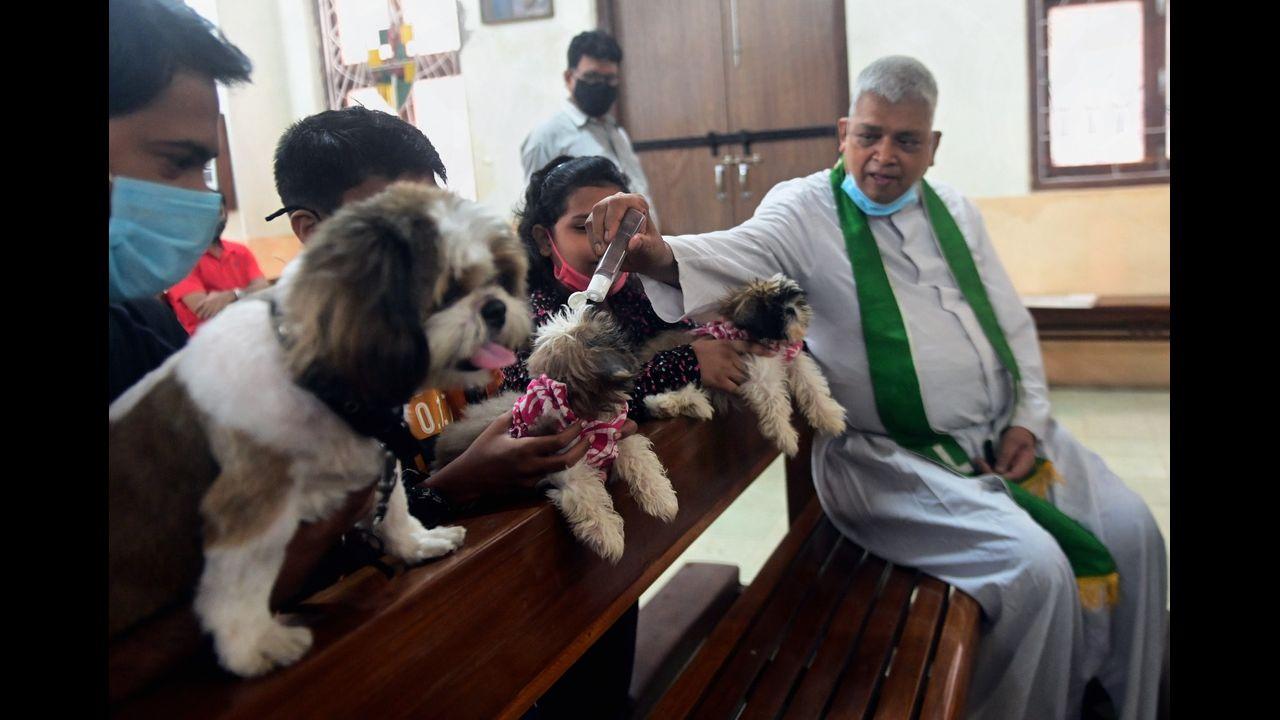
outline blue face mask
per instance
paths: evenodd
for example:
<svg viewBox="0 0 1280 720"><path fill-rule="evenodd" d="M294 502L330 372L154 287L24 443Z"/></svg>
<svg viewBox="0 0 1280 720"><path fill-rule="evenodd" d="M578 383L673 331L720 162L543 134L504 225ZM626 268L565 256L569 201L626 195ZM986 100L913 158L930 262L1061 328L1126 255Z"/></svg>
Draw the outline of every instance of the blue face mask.
<svg viewBox="0 0 1280 720"><path fill-rule="evenodd" d="M886 216L897 212L904 207L917 201L917 192L914 185L905 193L892 203L886 204L877 203L869 198L860 190L851 174L847 174L842 183L842 188L855 204L868 216Z"/></svg>
<svg viewBox="0 0 1280 720"><path fill-rule="evenodd" d="M111 212L109 223L109 293L111 302L150 296L169 288L187 275L211 242L221 214L221 197L217 192L192 190L119 176L112 177Z"/></svg>

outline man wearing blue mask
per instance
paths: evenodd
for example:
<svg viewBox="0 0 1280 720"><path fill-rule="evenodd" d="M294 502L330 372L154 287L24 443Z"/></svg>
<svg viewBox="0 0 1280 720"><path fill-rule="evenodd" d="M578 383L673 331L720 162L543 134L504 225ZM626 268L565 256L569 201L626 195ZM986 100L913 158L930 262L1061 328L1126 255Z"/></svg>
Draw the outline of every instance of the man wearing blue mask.
<svg viewBox="0 0 1280 720"><path fill-rule="evenodd" d="M660 237L647 232L633 237L624 268L639 273L656 312L665 320L704 315L734 285L782 271L804 287L815 315L806 341L848 415L845 433L816 437L811 455L815 489L826 513L843 534L879 556L940 578L975 597L985 619L968 696L969 718L1078 719L1087 681L1099 680L1122 719L1155 718L1166 625L1167 575L1164 540L1147 506L1104 463L1052 419L1035 326L996 255L976 206L948 185L924 180L942 136L932 125L939 91L929 70L912 58L893 56L874 61L856 77L849 117L839 119L841 156L834 167L779 184L769 192L751 219L734 229L693 236ZM594 206L589 222L595 242L610 238L626 208L646 206L642 196L615 195Z"/></svg>
<svg viewBox="0 0 1280 720"><path fill-rule="evenodd" d="M177 319L155 296L187 275L207 246L219 219L221 196L205 187L203 170L218 153L218 102L214 83L247 82L252 67L247 57L193 10L177 0L111 0L109 7L109 189L111 200L109 223L109 394L111 401L177 349L185 339L172 332Z"/></svg>

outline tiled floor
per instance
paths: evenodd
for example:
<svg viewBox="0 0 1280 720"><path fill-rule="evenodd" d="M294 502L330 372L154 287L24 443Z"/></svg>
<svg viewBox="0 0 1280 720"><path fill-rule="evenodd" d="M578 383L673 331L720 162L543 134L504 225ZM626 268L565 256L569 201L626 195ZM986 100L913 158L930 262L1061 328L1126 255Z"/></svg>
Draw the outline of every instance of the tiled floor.
<svg viewBox="0 0 1280 720"><path fill-rule="evenodd" d="M1115 472L1148 503L1168 545L1170 534L1169 436L1169 391L1061 389L1050 391L1054 417L1080 441L1103 457ZM730 506L642 596L641 603L647 602L680 566L689 561L704 561L738 564L742 583L750 582L787 530L783 464L780 458Z"/></svg>

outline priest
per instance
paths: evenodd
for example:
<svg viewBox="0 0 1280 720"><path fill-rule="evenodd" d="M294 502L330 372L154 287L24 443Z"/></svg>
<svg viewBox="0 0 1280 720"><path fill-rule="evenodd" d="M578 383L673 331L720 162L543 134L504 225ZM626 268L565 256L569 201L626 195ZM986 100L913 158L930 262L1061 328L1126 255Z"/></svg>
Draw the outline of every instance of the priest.
<svg viewBox="0 0 1280 720"><path fill-rule="evenodd" d="M976 206L952 187L924 180L942 137L932 126L938 91L929 70L912 58L891 55L869 64L856 79L849 116L839 120L841 158L832 167L773 187L750 220L731 230L684 236L637 235L631 240L626 268L640 274L655 309L664 320L705 316L728 288L782 271L803 285L814 312L807 343L848 416L844 434L815 437L812 462L816 492L827 515L848 538L885 559L922 570L972 595L983 608L983 626L968 703L972 718L1079 718L1086 683L1095 677L1110 695L1121 719L1154 718L1165 637L1167 577L1164 540L1147 506L1095 455L1053 420L1033 321L997 257ZM617 194L596 204L589 220L593 242L608 242L627 207L647 208L642 196Z"/></svg>

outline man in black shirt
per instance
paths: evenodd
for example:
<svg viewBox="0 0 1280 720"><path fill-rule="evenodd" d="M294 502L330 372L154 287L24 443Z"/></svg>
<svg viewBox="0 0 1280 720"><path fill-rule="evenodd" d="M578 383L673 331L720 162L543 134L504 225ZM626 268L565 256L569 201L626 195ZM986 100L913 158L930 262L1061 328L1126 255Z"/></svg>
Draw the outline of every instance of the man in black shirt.
<svg viewBox="0 0 1280 720"><path fill-rule="evenodd" d="M189 337L170 308L158 298L144 298L109 304L108 364L109 378L109 396L112 401L144 375L160 365L171 354L182 347Z"/></svg>
<svg viewBox="0 0 1280 720"><path fill-rule="evenodd" d="M247 82L252 67L247 57L209 23L178 0L111 0L109 7L109 177L112 207L109 222L110 289L109 326L109 397L111 401L185 343L173 313L154 296L186 275L209 243L221 200L204 186L204 168L218 153L218 102L214 83Z"/></svg>

